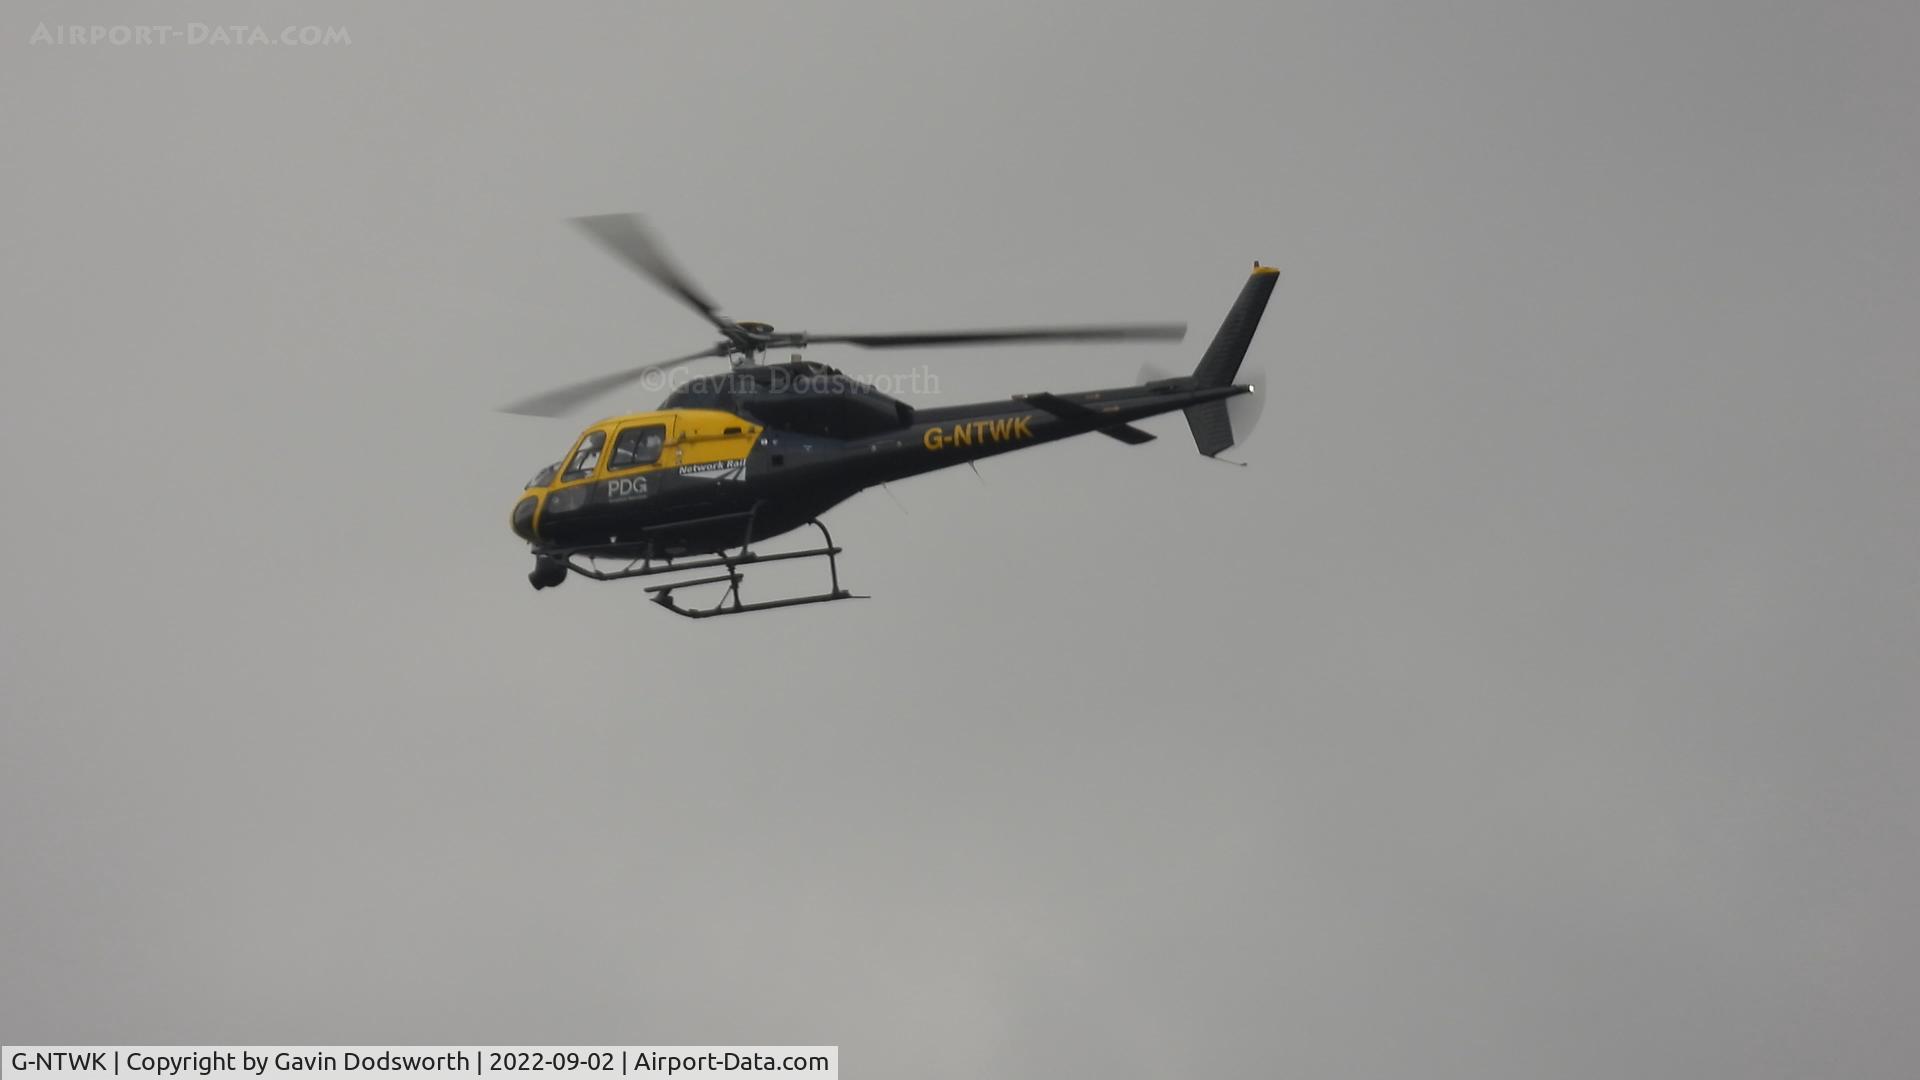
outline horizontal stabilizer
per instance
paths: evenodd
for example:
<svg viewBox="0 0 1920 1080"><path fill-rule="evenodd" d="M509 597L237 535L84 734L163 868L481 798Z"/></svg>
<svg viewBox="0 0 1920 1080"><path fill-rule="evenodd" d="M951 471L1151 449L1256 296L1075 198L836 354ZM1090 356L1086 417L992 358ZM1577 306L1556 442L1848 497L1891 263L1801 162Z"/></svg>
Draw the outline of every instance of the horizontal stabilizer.
<svg viewBox="0 0 1920 1080"><path fill-rule="evenodd" d="M1024 394L1025 401L1064 420L1087 422L1097 422L1103 417L1100 411L1051 393ZM1133 425L1121 422L1097 426L1092 429L1129 445L1137 445L1155 440L1156 436Z"/></svg>
<svg viewBox="0 0 1920 1080"><path fill-rule="evenodd" d="M1153 434L1131 424L1119 424L1111 426L1095 429L1100 433L1130 445L1137 445L1152 441L1157 437Z"/></svg>

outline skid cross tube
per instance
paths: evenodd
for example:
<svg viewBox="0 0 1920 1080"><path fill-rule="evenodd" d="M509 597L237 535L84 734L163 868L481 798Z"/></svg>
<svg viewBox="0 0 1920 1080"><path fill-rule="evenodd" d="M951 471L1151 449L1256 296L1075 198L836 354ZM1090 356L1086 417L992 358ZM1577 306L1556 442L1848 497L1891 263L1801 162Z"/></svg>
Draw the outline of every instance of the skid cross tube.
<svg viewBox="0 0 1920 1080"><path fill-rule="evenodd" d="M677 614L695 619L842 600L866 598L841 588L837 571L837 556L843 549L834 544L830 533L824 524L816 519L806 522L821 531L824 546L798 551L761 555L751 552L744 544L740 554L701 561L704 566L724 566L727 573L685 581L669 582L645 587L652 602ZM828 561L831 586L827 592L748 603L739 595L744 576L742 567L758 562L823 557ZM674 601L674 590L725 583L726 587L719 600L710 608L684 607ZM693 569L684 564L677 569Z"/></svg>

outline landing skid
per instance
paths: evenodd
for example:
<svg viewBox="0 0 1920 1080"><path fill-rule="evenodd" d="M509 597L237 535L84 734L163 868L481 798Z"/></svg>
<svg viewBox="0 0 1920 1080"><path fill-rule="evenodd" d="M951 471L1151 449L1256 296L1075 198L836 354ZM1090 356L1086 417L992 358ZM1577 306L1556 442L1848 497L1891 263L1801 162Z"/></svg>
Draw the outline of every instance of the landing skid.
<svg viewBox="0 0 1920 1080"><path fill-rule="evenodd" d="M829 530L817 519L806 522L820 531L824 545L800 550L760 553L750 549L758 509L743 513L721 515L658 530L662 534L695 525L706 527L737 520L745 527L739 550L682 561L648 555L630 560L619 569L600 569L594 547L572 549L560 556L568 570L593 580L610 581L721 568L721 574L647 586L650 601L676 614L695 619L866 597L840 587L836 558L844 549L834 544ZM742 600L741 591L745 568L756 563L825 558L829 567L830 587L826 592L749 603ZM675 590L721 585L726 586L712 607L686 607L675 601Z"/></svg>

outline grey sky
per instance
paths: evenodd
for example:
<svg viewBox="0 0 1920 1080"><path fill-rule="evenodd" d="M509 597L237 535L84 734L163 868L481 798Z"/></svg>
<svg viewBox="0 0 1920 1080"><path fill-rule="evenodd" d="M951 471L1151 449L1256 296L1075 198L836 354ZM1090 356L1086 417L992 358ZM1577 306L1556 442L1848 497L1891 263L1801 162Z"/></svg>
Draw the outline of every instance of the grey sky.
<svg viewBox="0 0 1920 1080"><path fill-rule="evenodd" d="M0 24L0 295L8 296L0 416L13 507L0 552L0 1037L8 1041L838 1043L853 1076L1909 1076L1919 1058L1919 709L1920 231L1920 14L1911 3L979 4L719 4L232 6L17 4ZM1189 368L1256 257L1286 270L1252 354L1275 393L1241 470L1198 459L1176 419L1146 448L1080 439L864 495L829 516L862 602L699 625L673 619L618 584L533 593L505 517L519 485L579 428L489 411L533 389L701 346L711 332L561 224L568 215L639 209L734 316L826 331L1174 317L1196 328L1182 347L948 350L900 359L817 352L863 374L931 364L944 401L1130 382L1142 361ZM34 46L39 22L345 25L350 46L305 48Z"/></svg>

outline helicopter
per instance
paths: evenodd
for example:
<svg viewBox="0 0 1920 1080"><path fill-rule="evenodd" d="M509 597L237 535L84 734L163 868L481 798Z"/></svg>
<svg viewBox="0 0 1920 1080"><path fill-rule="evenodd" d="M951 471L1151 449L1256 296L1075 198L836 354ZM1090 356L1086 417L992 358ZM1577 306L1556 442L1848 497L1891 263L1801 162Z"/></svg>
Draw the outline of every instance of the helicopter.
<svg viewBox="0 0 1920 1080"><path fill-rule="evenodd" d="M866 488L1091 432L1135 446L1155 439L1133 421L1180 410L1200 454L1214 458L1237 443L1230 406L1253 405L1256 384L1234 382L1279 274L1256 262L1215 336L1189 375L1165 376L1147 369L1138 385L1073 392L1019 394L1000 400L935 407L915 407L823 363L800 358L769 362L766 353L832 344L878 349L1045 342L1181 340L1182 323L1110 324L920 332L820 334L777 330L768 323L731 320L685 273L636 214L606 214L571 220L619 260L705 317L722 338L699 351L545 391L503 407L502 412L557 418L604 394L696 361L725 357L730 371L685 379L655 410L613 416L586 427L561 459L537 472L509 513L511 530L531 547L535 564L528 581L537 590L559 586L572 573L598 582L667 576L673 579L645 587L655 605L699 619L862 597L841 586L837 546L820 515ZM751 602L741 596L746 570L760 563L824 559L830 582L824 591ZM753 545L808 526L819 530L817 546L763 553ZM720 593L712 604L681 604L676 591L703 587Z"/></svg>

